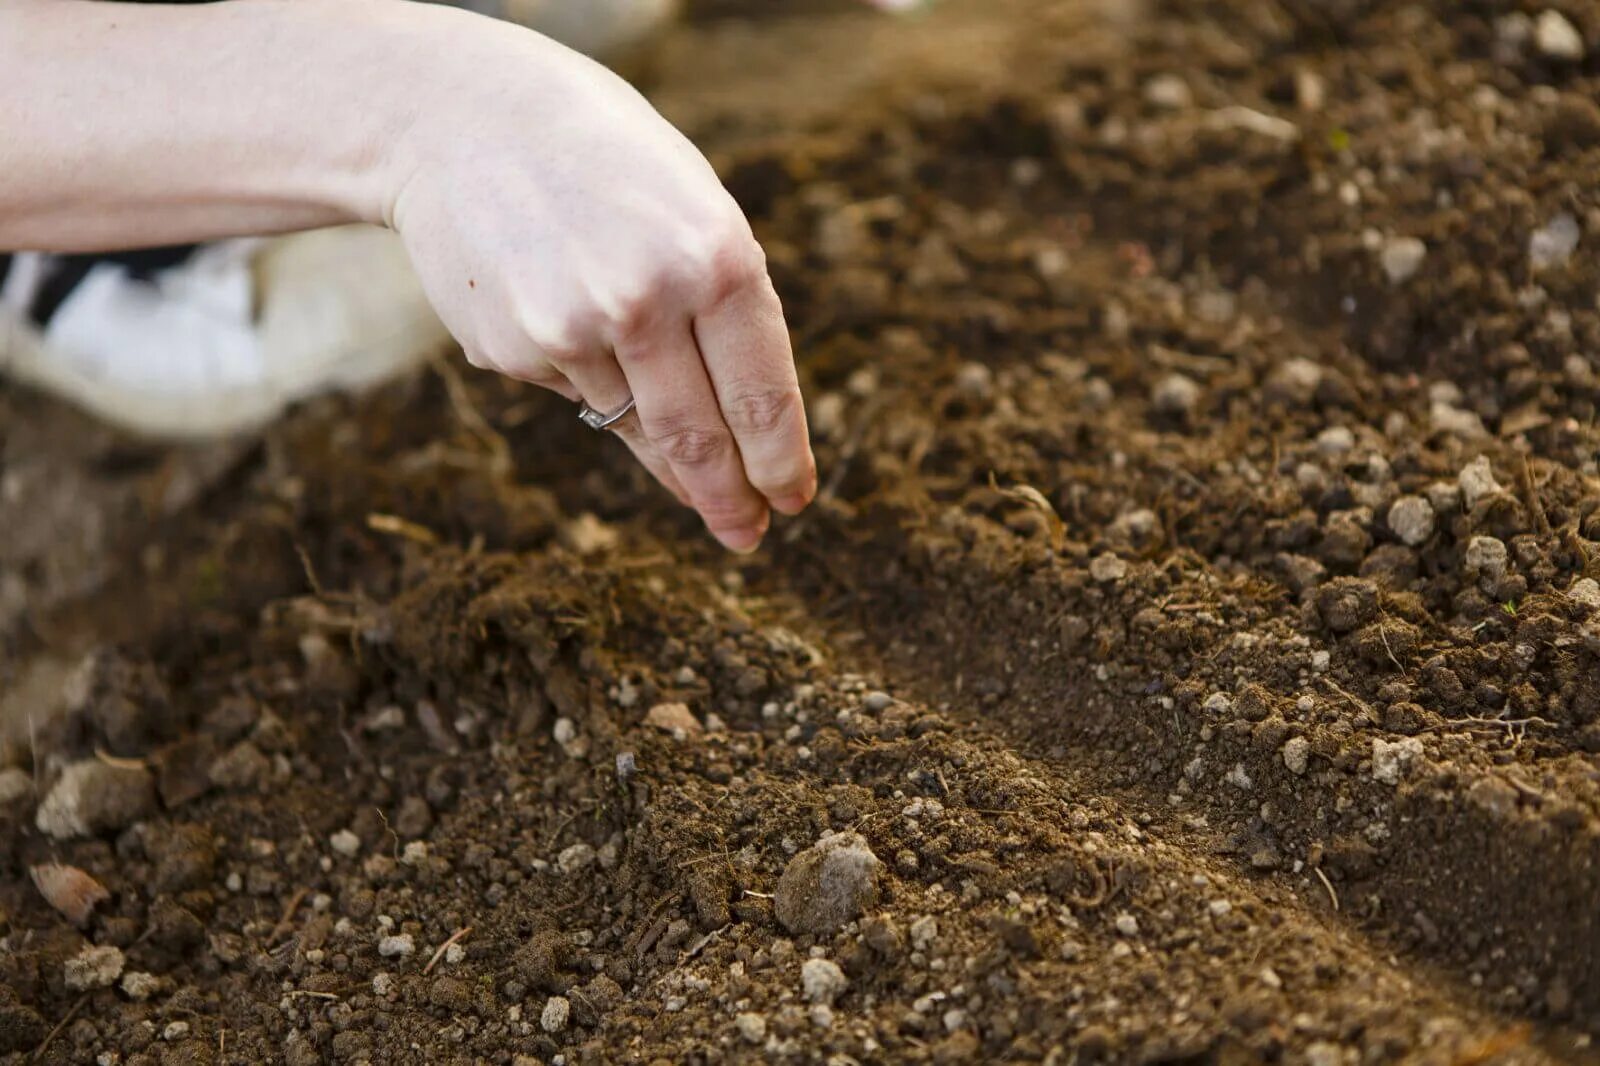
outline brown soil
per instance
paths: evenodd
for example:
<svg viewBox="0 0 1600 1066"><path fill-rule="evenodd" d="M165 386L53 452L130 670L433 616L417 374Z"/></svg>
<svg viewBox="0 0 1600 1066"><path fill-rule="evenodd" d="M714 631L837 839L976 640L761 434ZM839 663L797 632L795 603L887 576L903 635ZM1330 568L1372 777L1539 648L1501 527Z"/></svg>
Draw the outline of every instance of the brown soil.
<svg viewBox="0 0 1600 1066"><path fill-rule="evenodd" d="M443 1063L1287 1061L1315 1063L1596 1061L1600 997L1600 587L1596 404L1600 51L1572 62L1519 39L1511 1L952 2L933 17L888 30L853 11L761 24L718 16L670 43L654 75L662 105L710 147L764 240L797 337L825 482L821 501L751 560L723 556L603 438L581 432L563 405L497 380L442 368L359 401L324 400L228 451L162 451L70 430L35 397L0 391L8 536L0 562L7 684L0 738L47 792L65 764L98 757L147 807L68 843L38 833L31 787L0 826L0 1063ZM855 831L882 862L854 920L819 933L774 904L785 868L826 833ZM110 892L80 929L46 906L27 871L46 861L81 867ZM64 977L85 944L119 948L135 982L80 993ZM1565 15L1600 47L1600 6L1570 2ZM812 957L838 964L843 992L801 978ZM1571 226L1576 252L1531 261Z"/></svg>

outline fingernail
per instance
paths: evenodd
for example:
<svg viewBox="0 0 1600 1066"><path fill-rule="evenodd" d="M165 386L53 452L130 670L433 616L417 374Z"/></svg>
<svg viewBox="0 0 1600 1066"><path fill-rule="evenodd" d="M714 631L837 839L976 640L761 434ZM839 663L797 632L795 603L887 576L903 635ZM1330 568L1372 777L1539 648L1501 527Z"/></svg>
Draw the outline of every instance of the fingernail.
<svg viewBox="0 0 1600 1066"><path fill-rule="evenodd" d="M808 506L813 494L807 493L795 493L786 496L780 497L772 501L774 508L786 515L797 515Z"/></svg>
<svg viewBox="0 0 1600 1066"><path fill-rule="evenodd" d="M728 549L739 554L750 554L758 548L763 538L765 532L765 528L750 528L741 530L719 532L715 534L718 540Z"/></svg>

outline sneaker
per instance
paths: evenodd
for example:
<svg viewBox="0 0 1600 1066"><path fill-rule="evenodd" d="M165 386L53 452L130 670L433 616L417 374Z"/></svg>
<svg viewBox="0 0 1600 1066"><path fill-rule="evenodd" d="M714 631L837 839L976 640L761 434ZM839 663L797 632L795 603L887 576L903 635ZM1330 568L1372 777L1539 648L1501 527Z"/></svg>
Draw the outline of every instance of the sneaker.
<svg viewBox="0 0 1600 1066"><path fill-rule="evenodd" d="M426 300L397 235L377 227L348 226L269 239L242 239L124 253L86 255L0 254L0 374L56 394L114 424L147 435L171 438L215 436L258 428L296 401L328 391L365 388L397 375L446 346L449 336ZM601 59L637 46L677 14L679 0L457 0L458 5L522 23Z"/></svg>

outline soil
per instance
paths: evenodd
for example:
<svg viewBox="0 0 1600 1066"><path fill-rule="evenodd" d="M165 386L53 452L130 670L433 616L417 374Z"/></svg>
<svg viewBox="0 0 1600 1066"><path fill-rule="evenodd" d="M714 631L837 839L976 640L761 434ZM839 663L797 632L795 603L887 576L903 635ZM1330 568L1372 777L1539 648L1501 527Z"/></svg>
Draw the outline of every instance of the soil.
<svg viewBox="0 0 1600 1066"><path fill-rule="evenodd" d="M609 439L580 430L563 404L450 363L361 399L320 399L252 441L184 451L125 442L15 389L0 392L8 541L0 550L1 749L23 771L0 776L0 1063L1148 1062L1473 1063L1600 1060L1600 500L1594 174L1600 163L1600 6L1561 3L1579 53L1542 8L1501 1L952 2L907 25L844 11L751 21L718 4L668 43L650 77L661 106L707 146L762 237L793 326L825 484L819 502L750 559L721 555ZM30 869L73 866L104 886L78 925L46 903Z"/></svg>

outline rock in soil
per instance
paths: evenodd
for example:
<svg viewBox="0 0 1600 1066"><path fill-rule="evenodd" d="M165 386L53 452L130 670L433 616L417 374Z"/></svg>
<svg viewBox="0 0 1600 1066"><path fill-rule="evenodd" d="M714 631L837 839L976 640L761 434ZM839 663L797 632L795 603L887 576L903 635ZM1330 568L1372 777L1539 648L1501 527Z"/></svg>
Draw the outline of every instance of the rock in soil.
<svg viewBox="0 0 1600 1066"><path fill-rule="evenodd" d="M792 933L831 934L875 905L879 897L878 880L882 865L862 836L851 831L826 837L794 857L786 867L775 892L775 911L780 922Z"/></svg>

